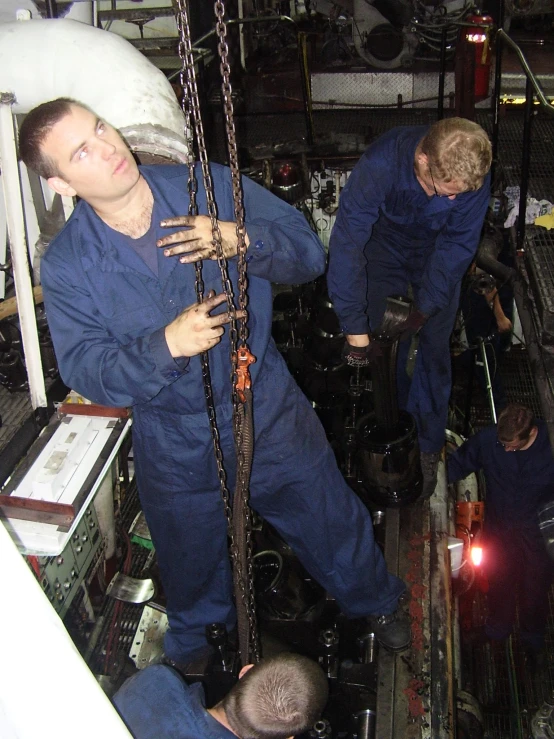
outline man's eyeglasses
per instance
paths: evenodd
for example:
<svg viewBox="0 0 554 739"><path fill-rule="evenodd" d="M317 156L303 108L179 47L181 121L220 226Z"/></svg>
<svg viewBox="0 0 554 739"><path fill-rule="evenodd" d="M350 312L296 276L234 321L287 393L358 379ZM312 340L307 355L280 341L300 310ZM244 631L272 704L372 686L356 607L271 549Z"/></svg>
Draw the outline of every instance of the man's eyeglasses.
<svg viewBox="0 0 554 739"><path fill-rule="evenodd" d="M527 438L509 442L505 442L498 440L498 444L499 444L503 447L505 451L513 451L513 452L521 450L529 441L529 436Z"/></svg>
<svg viewBox="0 0 554 739"><path fill-rule="evenodd" d="M441 198L448 198L453 199L458 193L439 193L437 190L434 179L431 167L429 163L427 163L435 196Z"/></svg>
<svg viewBox="0 0 554 739"><path fill-rule="evenodd" d="M440 198L441 197L448 197L448 195L440 194L437 190L434 179L431 167L429 163L428 162L428 167L431 178L431 180L433 187L435 196Z"/></svg>

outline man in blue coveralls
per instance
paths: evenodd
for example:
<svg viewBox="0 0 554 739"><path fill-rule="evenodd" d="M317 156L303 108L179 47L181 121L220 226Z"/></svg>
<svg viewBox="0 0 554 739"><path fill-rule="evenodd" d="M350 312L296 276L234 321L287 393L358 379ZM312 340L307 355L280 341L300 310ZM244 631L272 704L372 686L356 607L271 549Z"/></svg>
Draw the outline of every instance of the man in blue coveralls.
<svg viewBox="0 0 554 739"><path fill-rule="evenodd" d="M199 172L198 217L175 217L188 209L187 166L138 166L118 132L83 105L61 98L39 106L28 114L20 129L20 156L60 194L82 198L65 226L50 245L40 267L45 304L63 382L97 404L133 408L133 444L136 476L141 502L154 543L167 602L169 626L164 645L168 659L184 665L206 650L205 625L221 621L231 630L235 622L225 520L204 397L200 352L209 351L214 400L228 481L236 479L232 415L227 312L212 312L226 300L219 292L221 278L212 243L212 232ZM365 507L345 483L315 412L294 382L271 337L272 309L271 282L294 283L312 280L325 269L325 252L301 213L246 178L243 182L249 285L250 348L257 361L252 367L255 444L251 481L251 506L283 536L313 577L333 595L347 618L367 617L379 641L398 651L410 645L410 625L396 610L405 583L387 572L383 556L373 537L371 519ZM237 240L229 169L213 164L211 168L223 246L235 295L237 291ZM207 300L196 302L194 261L202 259Z"/></svg>
<svg viewBox="0 0 554 739"><path fill-rule="evenodd" d="M488 617L485 627L485 635L491 639L502 640L510 635L515 619L517 598L519 598L519 619L521 639L531 656L539 655L544 646L544 634L548 612L548 593L552 578L552 565L539 527L538 512L540 506L554 498L554 459L545 422L534 418L531 410L520 404L513 403L506 406L499 416L497 426L491 425L472 436L457 450L448 457L448 480L452 483L482 469L485 475L486 489L486 502L483 547L483 563L489 584L487 597Z"/></svg>
<svg viewBox="0 0 554 739"><path fill-rule="evenodd" d="M398 397L400 407L411 413L417 424L424 481L422 497L428 497L434 491L439 457L443 446L451 384L449 341L457 310L461 280L476 251L490 196L491 145L484 130L473 122L459 118L448 118L427 126L395 128L383 135L370 146L356 165L341 194L337 218L330 240L328 282L329 293L346 339L345 354L349 364L368 364L375 350L370 335L381 325L388 295L407 295L408 287L412 290L414 309L399 330L401 337L398 355ZM411 382L406 371L406 362L411 336L419 330L419 348Z"/></svg>
<svg viewBox="0 0 554 739"><path fill-rule="evenodd" d="M256 737L267 739L289 739L311 728L321 715L327 701L328 693L327 679L319 665L306 657L291 653L281 653L276 656L242 668L238 682L215 707L206 709L202 686L199 682L188 686L175 671L164 665L149 666L128 679L114 696L113 700L119 712L135 739L226 739Z"/></svg>

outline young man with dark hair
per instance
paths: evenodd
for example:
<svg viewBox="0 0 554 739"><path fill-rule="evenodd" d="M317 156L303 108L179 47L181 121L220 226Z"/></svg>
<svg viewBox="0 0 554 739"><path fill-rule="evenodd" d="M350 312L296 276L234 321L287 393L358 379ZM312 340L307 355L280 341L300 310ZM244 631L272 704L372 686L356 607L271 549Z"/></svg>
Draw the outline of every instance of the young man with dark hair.
<svg viewBox="0 0 554 739"><path fill-rule="evenodd" d="M161 665L147 667L128 680L114 696L114 702L119 712L135 739L230 739L235 736L241 739L288 739L307 731L320 717L328 699L328 683L320 666L306 657L291 653L283 653L242 669L238 681L222 700L214 708L205 709L202 686L198 683L187 685L178 674L169 667Z"/></svg>
<svg viewBox="0 0 554 739"><path fill-rule="evenodd" d="M487 595L488 613L485 634L488 638L502 640L510 635L515 619L517 598L519 602L520 636L530 653L535 657L544 648L544 633L548 611L548 593L554 571L539 528L538 510L541 505L554 498L554 460L545 421L535 419L531 410L524 405L511 403L501 412L496 426L489 426L471 437L448 458L448 480L453 483L478 470L483 470L486 483L483 566L489 582L489 590Z"/></svg>
<svg viewBox="0 0 554 739"><path fill-rule="evenodd" d="M138 166L118 132L85 107L71 101L54 122L51 109L61 107L56 100L30 111L20 130L20 148L29 164L43 157L55 166L48 183L59 194L81 198L67 224L51 243L40 265L46 311L62 378L66 384L94 402L108 406L133 407L133 446L136 477L142 506L154 543L167 602L169 628L165 640L166 657L184 666L206 651L205 625L219 621L232 630L235 620L227 543L227 530L204 393L200 352L209 352L214 401L228 484L232 487L236 472L232 417L229 335L224 329L230 314L214 310L225 303L201 174L197 166L199 216L179 216L188 209L188 166ZM257 361L251 366L255 439L250 491L252 507L283 536L312 576L332 595L347 618L368 617L368 626L385 646L400 651L411 643L408 620L397 617L398 601L406 585L388 572L380 549L375 542L369 512L345 483L315 412L292 378L271 337L272 309L271 282L293 284L312 280L325 269L324 249L300 212L245 177L243 181L248 274L250 348ZM211 173L223 247L235 296L238 290L237 239L230 171L212 163ZM197 303L194 263L203 259L204 301Z"/></svg>
<svg viewBox="0 0 554 739"><path fill-rule="evenodd" d="M370 336L381 324L389 295L408 295L408 287L412 290L414 309L398 330L401 335L397 376L399 405L413 416L417 424L424 484L422 496L427 497L434 491L439 457L443 447L451 382L449 342L458 306L461 280L476 251L490 195L491 146L485 131L475 123L461 118L447 118L432 125L394 128L372 143L355 167L342 192L336 222L330 238L328 281L329 293L346 338L345 355L350 364L369 364L375 349ZM419 330L419 347L412 379L407 375L406 364L411 337Z"/></svg>

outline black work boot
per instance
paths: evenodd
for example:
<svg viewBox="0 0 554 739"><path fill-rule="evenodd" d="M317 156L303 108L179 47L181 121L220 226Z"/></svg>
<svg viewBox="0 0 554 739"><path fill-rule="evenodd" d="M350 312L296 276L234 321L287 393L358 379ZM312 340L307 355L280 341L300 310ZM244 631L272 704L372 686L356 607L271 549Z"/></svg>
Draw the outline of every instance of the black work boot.
<svg viewBox="0 0 554 739"><path fill-rule="evenodd" d="M368 616L367 621L378 642L387 649L394 652L399 652L408 648L411 643L411 632L409 620L398 608L396 611L390 614Z"/></svg>
<svg viewBox="0 0 554 739"><path fill-rule="evenodd" d="M437 479L438 464L441 456L441 452L431 453L420 452L420 460L423 479L422 494L421 492L420 500L425 500L429 499L436 489Z"/></svg>

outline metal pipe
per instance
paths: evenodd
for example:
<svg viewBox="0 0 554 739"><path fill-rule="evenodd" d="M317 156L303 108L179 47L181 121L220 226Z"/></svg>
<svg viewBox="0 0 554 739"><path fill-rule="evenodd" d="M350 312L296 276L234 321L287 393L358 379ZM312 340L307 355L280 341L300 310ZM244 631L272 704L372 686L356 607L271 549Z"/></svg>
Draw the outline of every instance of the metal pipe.
<svg viewBox="0 0 554 739"><path fill-rule="evenodd" d="M15 286L31 401L34 409L47 406L46 392L39 346L34 299L29 270L21 188L20 184L15 133L12 112L12 105L15 101L15 96L11 93L0 93L0 161L2 165L3 191Z"/></svg>
<svg viewBox="0 0 554 739"><path fill-rule="evenodd" d="M512 40L510 36L501 29L497 30L497 38L501 38L504 42L514 50L520 62L520 64L527 78L531 83L535 94L541 105L549 114L554 115L554 106L548 101L543 92L538 81L530 68L526 58L518 45Z"/></svg>
<svg viewBox="0 0 554 739"><path fill-rule="evenodd" d="M497 418L495 404L492 389L491 377L486 352L486 347L483 338L479 336L477 340L482 361L485 378L485 391L488 399L493 423L496 424Z"/></svg>
<svg viewBox="0 0 554 739"><path fill-rule="evenodd" d="M58 13L57 6L55 0L47 0L45 1L47 13L47 18L54 19L58 17Z"/></svg>
<svg viewBox="0 0 554 739"><path fill-rule="evenodd" d="M526 97L524 111L524 118L521 173L519 211L517 227L517 249L524 249L524 244L526 221L526 213L531 150L531 136L534 94L531 78L527 77L526 84Z"/></svg>
<svg viewBox="0 0 554 739"><path fill-rule="evenodd" d="M444 116L444 95L446 71L446 58L447 36L447 29L445 25L442 30L441 35L440 58L439 77L438 100L438 106L437 117L440 121Z"/></svg>
<svg viewBox="0 0 554 739"><path fill-rule="evenodd" d="M471 354L468 380L466 396L466 400L464 418L464 430L463 432L465 437L469 436L470 427L471 409L475 370L475 365L476 353L474 349L471 349Z"/></svg>
<svg viewBox="0 0 554 739"><path fill-rule="evenodd" d="M494 92L492 98L492 112L493 116L492 139L492 154L491 181L494 187L498 154L500 103L502 66L503 44L503 38L497 31L496 38L495 72L494 79ZM498 23L498 28L502 28L504 23L505 9L505 0L499 0Z"/></svg>

